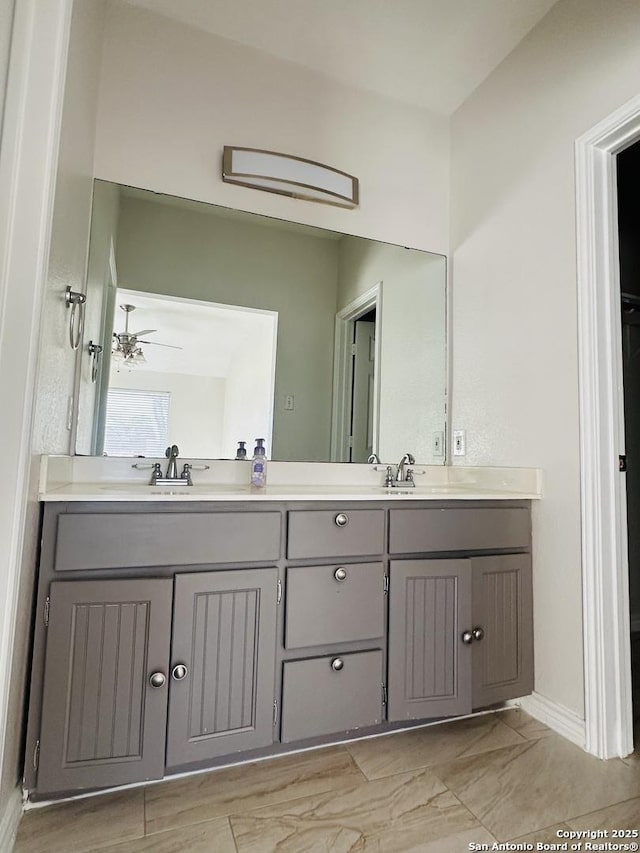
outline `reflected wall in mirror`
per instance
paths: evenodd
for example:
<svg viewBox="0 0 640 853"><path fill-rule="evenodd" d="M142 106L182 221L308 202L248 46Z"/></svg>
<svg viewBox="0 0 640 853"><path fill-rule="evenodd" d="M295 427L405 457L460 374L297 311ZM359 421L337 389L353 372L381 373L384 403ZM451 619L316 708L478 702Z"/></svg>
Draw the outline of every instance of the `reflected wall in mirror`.
<svg viewBox="0 0 640 853"><path fill-rule="evenodd" d="M443 464L446 380L446 260L442 256L99 181L95 185L87 282L87 307L77 403L76 453L92 455L158 455L142 443L146 430L156 431L155 446L175 441L186 458L233 458L238 441L245 440L250 454L256 437L266 437L269 458L285 461L364 461L374 451L385 462L395 462L408 450L423 464ZM124 333L124 305L131 305L128 332L147 332L134 341L143 356L136 362L122 361L116 335ZM127 433L141 435L125 445L114 443L109 412ZM161 424L151 427L148 413L153 406ZM89 355L90 344L102 346L102 356ZM250 318L262 318L264 327L251 326Z"/></svg>

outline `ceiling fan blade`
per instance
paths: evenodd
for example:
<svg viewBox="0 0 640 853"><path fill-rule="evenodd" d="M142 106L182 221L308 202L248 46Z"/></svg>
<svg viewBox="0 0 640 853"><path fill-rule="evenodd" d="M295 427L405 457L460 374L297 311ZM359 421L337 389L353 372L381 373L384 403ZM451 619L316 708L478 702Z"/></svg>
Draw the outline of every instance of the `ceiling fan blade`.
<svg viewBox="0 0 640 853"><path fill-rule="evenodd" d="M155 345L182 350L184 347L174 345L170 345L158 342L150 341L144 341L138 340L137 342L140 344L151 345Z"/></svg>
<svg viewBox="0 0 640 853"><path fill-rule="evenodd" d="M159 331L155 329L147 329L134 333L130 333L132 337L134 337L138 338L143 335L145 335Z"/></svg>

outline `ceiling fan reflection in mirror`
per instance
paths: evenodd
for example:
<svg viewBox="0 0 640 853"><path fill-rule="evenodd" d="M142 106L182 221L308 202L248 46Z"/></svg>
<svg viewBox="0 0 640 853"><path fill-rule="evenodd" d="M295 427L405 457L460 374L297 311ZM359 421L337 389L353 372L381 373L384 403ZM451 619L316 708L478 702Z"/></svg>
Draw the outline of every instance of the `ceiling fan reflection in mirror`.
<svg viewBox="0 0 640 853"><path fill-rule="evenodd" d="M136 310L136 306L128 303L119 306L125 313L125 327L122 333L113 332L112 360L130 366L144 364L146 360L141 344L160 346L177 349L182 349L182 347L153 341L146 341L140 340L141 336L155 333L157 329L145 329L134 333L129 331L129 316L132 311Z"/></svg>

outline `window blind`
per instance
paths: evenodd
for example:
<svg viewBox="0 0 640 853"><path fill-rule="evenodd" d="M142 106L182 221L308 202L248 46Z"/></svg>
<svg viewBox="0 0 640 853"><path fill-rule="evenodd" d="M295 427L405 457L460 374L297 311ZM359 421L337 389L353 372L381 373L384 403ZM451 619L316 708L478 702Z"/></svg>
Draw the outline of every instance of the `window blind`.
<svg viewBox="0 0 640 853"><path fill-rule="evenodd" d="M164 392L129 389L109 388L107 400L104 453L109 456L163 456L169 441L169 423L170 393Z"/></svg>

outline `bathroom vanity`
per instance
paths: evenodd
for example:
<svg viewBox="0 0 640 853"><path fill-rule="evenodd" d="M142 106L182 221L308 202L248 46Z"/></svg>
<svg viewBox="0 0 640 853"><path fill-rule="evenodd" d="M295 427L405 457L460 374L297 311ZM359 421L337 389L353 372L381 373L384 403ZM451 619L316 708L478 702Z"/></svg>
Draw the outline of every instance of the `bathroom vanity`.
<svg viewBox="0 0 640 853"><path fill-rule="evenodd" d="M461 715L531 693L533 682L530 501L522 499L481 499L390 495L379 489L365 500L242 497L194 500L168 495L156 500L60 497L45 502L24 782L33 800L161 778L167 775L386 731L424 721Z"/></svg>

